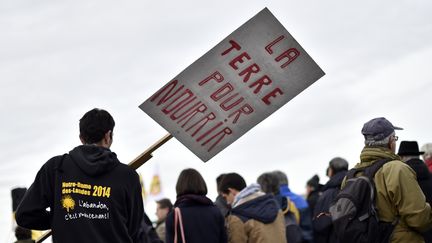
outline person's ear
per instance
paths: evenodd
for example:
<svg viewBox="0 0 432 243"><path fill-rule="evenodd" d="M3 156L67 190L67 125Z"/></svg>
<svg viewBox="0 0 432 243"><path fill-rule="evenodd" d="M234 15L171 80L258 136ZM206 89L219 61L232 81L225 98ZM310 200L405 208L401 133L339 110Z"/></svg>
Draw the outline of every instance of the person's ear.
<svg viewBox="0 0 432 243"><path fill-rule="evenodd" d="M237 195L238 191L232 188L228 188L229 193L230 191L235 197Z"/></svg>
<svg viewBox="0 0 432 243"><path fill-rule="evenodd" d="M390 150L394 153L396 153L396 141L393 137L391 138L390 138L388 146Z"/></svg>
<svg viewBox="0 0 432 243"><path fill-rule="evenodd" d="M83 145L86 144L85 140L84 140L81 135L80 133L79 138L80 140Z"/></svg>
<svg viewBox="0 0 432 243"><path fill-rule="evenodd" d="M111 146L112 142L112 132L110 129L109 131L105 133L104 138L104 143L109 147Z"/></svg>

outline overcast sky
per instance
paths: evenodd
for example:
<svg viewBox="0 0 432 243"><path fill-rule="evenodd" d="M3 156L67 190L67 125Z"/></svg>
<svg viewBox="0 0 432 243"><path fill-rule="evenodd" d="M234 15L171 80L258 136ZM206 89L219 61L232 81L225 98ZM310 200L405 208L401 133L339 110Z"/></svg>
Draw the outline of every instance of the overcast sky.
<svg viewBox="0 0 432 243"><path fill-rule="evenodd" d="M432 2L415 0L405 1L346 1L340 0L318 1L196 1L108 1L104 0L68 1L0 1L0 130L0 209L0 242L10 242L12 229L10 189L19 186L29 187L39 169L49 158L69 151L78 144L78 121L86 111L96 107L107 109L116 121L113 149L123 163L127 163L168 133L137 107L142 102L233 31L265 7L269 9L324 71L326 75L205 164L177 140L172 139L154 153L154 158L138 170L143 175L146 185L150 185L150 175L158 168L165 195L175 200L175 182L181 170L192 166L203 174L210 190L209 197L215 198L215 177L224 172L236 172L244 176L248 183L254 182L261 173L276 169L284 171L288 174L291 188L298 193L304 193L305 182L317 172L323 184L327 180L324 173L330 159L338 155L346 158L352 166L356 163L363 145L360 130L366 121L379 116L387 117L393 124L406 129L398 133L400 140L417 140L420 145L432 141L430 127L432 116L430 108L432 90L430 61L432 54Z"/></svg>

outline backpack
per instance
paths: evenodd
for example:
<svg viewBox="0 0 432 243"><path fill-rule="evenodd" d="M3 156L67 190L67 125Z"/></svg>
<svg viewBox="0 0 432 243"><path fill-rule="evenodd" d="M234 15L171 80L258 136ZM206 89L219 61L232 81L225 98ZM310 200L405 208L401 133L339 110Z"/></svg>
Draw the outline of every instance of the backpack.
<svg viewBox="0 0 432 243"><path fill-rule="evenodd" d="M295 207L288 197L287 200L287 207L285 211L284 212L284 218L285 222L286 236L287 242L292 243L300 243L303 241L302 236L302 231L297 221L295 214L291 210L291 206Z"/></svg>
<svg viewBox="0 0 432 243"><path fill-rule="evenodd" d="M377 171L386 163L391 159L384 159L375 162L368 167L351 169L346 176L346 183L344 188L340 190L335 199L332 203L329 209L331 216L335 233L340 242L361 243L380 243L389 242L389 240L397 221L392 223L379 221L375 200L376 189L375 188L374 177ZM363 172L363 174L356 177L359 172Z"/></svg>

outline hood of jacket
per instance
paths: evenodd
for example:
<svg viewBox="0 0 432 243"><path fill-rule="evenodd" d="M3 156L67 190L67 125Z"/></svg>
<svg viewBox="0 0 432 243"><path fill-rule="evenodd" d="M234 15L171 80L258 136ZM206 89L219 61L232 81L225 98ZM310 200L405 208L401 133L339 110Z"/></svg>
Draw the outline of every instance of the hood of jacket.
<svg viewBox="0 0 432 243"><path fill-rule="evenodd" d="M325 191L331 188L340 188L343 180L344 180L344 178L347 173L347 171L340 171L338 172L330 178L328 182L321 188L321 191Z"/></svg>
<svg viewBox="0 0 432 243"><path fill-rule="evenodd" d="M233 208L231 213L237 216L245 222L250 219L256 220L266 224L274 222L278 214L279 210L279 206L273 196L269 194L267 194L255 198L249 201L243 203Z"/></svg>
<svg viewBox="0 0 432 243"><path fill-rule="evenodd" d="M69 153L73 162L86 174L90 176L96 176L104 174L110 171L114 168L120 163L115 153L106 148L94 145L82 145L77 147L76 147L71 151Z"/></svg>

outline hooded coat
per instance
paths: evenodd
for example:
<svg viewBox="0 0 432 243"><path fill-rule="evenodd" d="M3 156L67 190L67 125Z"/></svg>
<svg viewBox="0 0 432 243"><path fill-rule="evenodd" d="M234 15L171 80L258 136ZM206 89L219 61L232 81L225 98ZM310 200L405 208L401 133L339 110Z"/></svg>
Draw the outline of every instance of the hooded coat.
<svg viewBox="0 0 432 243"><path fill-rule="evenodd" d="M284 243L286 242L284 217L277 203L272 195L265 195L261 192L255 192L241 199L239 203L235 204L227 218L228 238L228 242L233 243L267 243L271 242Z"/></svg>
<svg viewBox="0 0 432 243"><path fill-rule="evenodd" d="M16 212L16 218L18 225L31 229L43 230L52 229L52 236L53 242L66 243L122 242L127 243L143 242L143 224L148 220L144 213L140 182L138 174L126 165L119 162L115 153L106 148L93 145L82 145L75 148L67 154L54 157L44 164L37 174L35 179L25 195Z"/></svg>

